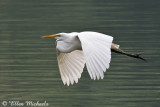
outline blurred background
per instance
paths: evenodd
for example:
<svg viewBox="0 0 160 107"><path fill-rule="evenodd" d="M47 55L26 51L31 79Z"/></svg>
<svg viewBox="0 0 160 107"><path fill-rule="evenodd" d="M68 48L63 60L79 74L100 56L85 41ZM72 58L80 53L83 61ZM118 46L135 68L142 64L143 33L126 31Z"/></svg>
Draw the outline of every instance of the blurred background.
<svg viewBox="0 0 160 107"><path fill-rule="evenodd" d="M42 102L47 101L50 107L160 107L160 46L160 12L160 0L78 0L80 1L72 0L0 0L0 107L2 101L13 101L17 100L22 101L38 101ZM58 68L56 56L55 41L54 39L42 39L41 36L61 32L80 32L83 31L94 31L104 33L114 37L114 43L120 44L122 49L130 53L141 53L148 61L146 62L121 55L113 53L110 68L105 74L105 79L97 81L91 80L85 68L79 83L69 87L63 85Z"/></svg>

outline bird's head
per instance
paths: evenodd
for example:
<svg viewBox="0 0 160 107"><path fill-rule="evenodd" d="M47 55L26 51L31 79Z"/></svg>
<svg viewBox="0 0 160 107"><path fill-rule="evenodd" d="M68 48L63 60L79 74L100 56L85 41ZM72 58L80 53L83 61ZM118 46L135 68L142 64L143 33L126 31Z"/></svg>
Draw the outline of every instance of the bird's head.
<svg viewBox="0 0 160 107"><path fill-rule="evenodd" d="M69 35L66 33L58 33L56 34L55 34L43 36L40 38L54 38L59 40L64 39Z"/></svg>

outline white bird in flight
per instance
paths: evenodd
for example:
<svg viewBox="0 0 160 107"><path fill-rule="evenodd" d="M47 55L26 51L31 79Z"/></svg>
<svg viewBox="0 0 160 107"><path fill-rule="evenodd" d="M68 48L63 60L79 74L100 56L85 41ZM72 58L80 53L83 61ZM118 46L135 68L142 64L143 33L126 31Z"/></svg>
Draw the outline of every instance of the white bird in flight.
<svg viewBox="0 0 160 107"><path fill-rule="evenodd" d="M144 60L146 60L144 58L140 57L140 54L129 54L125 52L119 48L119 45L112 43L113 39L113 37L108 35L96 32L88 31L84 31L86 32L80 32L64 33L60 33L44 36L41 37L44 38L55 38L56 40L57 59L61 77L64 84L65 85L66 83L69 87L70 84L78 83L78 79L82 78L81 77L81 75L86 64L87 69L91 79L103 79L104 77L104 73L109 67L109 66L111 59L111 51L122 54L132 57L137 58Z"/></svg>

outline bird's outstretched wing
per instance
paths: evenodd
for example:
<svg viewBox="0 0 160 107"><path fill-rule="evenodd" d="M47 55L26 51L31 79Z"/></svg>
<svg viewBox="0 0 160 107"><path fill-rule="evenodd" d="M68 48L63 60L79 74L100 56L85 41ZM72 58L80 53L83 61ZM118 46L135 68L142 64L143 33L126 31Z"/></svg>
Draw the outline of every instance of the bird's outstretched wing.
<svg viewBox="0 0 160 107"><path fill-rule="evenodd" d="M83 52L79 50L75 50L75 51L70 52L72 53L60 53L57 58L58 59L58 63L59 67L62 80L65 86L66 83L69 87L69 85L75 83L73 82L78 83L78 80L81 76L82 71L83 73L83 69L85 65L85 61L84 59Z"/></svg>
<svg viewBox="0 0 160 107"><path fill-rule="evenodd" d="M81 42L83 54L84 54L84 58L86 62L87 69L91 78L95 80L96 78L99 79L103 79L104 76L104 72L109 68L109 64L111 59L111 46L113 39L113 37L103 34L95 32L89 32L85 31L87 32L81 32L78 36Z"/></svg>

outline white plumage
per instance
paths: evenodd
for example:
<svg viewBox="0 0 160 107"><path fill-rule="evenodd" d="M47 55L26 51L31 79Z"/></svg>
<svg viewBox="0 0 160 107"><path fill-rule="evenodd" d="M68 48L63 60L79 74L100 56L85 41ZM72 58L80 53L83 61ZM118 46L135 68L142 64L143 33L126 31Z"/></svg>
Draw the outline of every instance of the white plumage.
<svg viewBox="0 0 160 107"><path fill-rule="evenodd" d="M111 46L113 38L113 37L99 33L93 32L83 32L78 35L78 36L81 42L83 54L84 54L84 57L86 64L87 69L91 78L95 80L96 78L99 79L103 79L104 75L104 73L109 67L109 65L111 57Z"/></svg>
<svg viewBox="0 0 160 107"><path fill-rule="evenodd" d="M76 50L70 53L60 53L60 55L56 58L58 59L58 63L60 71L61 76L63 83L69 85L70 83L72 84L75 83L73 82L78 83L78 80L81 76L82 71L83 73L83 69L85 65L85 61L84 59L83 52L79 50Z"/></svg>
<svg viewBox="0 0 160 107"><path fill-rule="evenodd" d="M83 32L77 33L78 32L70 33L61 33L54 35L46 36L42 38L44 38L55 37L57 40L57 49L58 53L59 53L57 58L58 60L58 62L60 73L63 83L69 85L75 83L73 82L78 83L78 79L80 78L84 68L85 64L86 64L87 69L91 79L103 79L104 77L104 72L109 68L109 64L111 59L111 47L113 39L113 37L101 33L86 31L87 32Z"/></svg>

